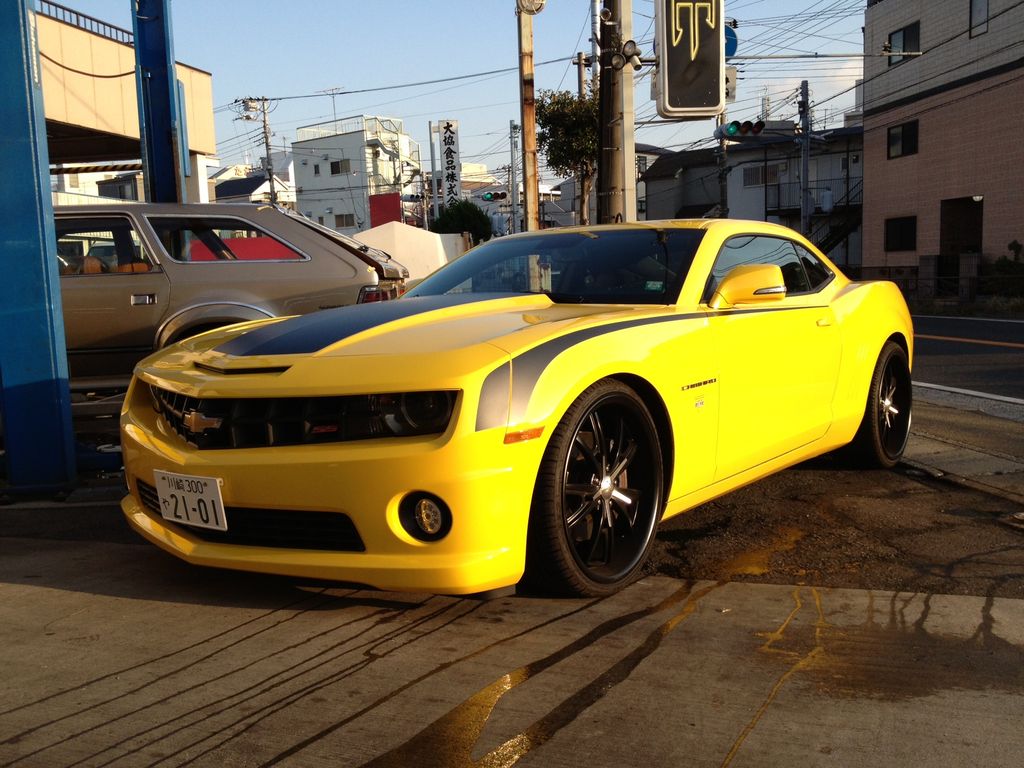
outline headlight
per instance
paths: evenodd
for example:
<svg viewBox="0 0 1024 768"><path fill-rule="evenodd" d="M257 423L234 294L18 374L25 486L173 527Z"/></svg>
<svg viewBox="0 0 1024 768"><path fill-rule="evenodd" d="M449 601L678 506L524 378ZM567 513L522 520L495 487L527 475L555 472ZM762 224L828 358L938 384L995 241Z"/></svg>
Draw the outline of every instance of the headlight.
<svg viewBox="0 0 1024 768"><path fill-rule="evenodd" d="M388 428L396 435L421 435L439 433L445 430L452 415L454 400L454 393L445 391L434 391L377 396L381 413Z"/></svg>

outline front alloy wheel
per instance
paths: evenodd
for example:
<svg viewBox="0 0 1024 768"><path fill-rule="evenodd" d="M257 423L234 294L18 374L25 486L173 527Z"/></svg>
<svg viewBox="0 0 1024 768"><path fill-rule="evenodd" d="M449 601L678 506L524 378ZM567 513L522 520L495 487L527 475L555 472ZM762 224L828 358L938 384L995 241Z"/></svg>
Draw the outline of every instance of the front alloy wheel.
<svg viewBox="0 0 1024 768"><path fill-rule="evenodd" d="M539 473L531 517L528 551L528 578L543 590L596 597L614 592L637 577L650 549L662 508L663 471L657 430L646 406L633 390L614 380L602 380L585 391L563 417L548 447Z"/></svg>

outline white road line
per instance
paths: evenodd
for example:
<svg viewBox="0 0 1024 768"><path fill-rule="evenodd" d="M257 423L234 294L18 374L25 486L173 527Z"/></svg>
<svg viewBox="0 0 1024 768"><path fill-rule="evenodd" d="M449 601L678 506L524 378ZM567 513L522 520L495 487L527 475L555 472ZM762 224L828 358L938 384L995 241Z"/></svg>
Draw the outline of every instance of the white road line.
<svg viewBox="0 0 1024 768"><path fill-rule="evenodd" d="M1016 319L994 318L966 317L938 316L918 315L912 315L913 318L941 320L958 320L975 321L1001 323L1024 324L1024 320Z"/></svg>
<svg viewBox="0 0 1024 768"><path fill-rule="evenodd" d="M914 381L913 386L945 392L1018 405L1024 405L1024 399L1015 398L970 390Z"/></svg>

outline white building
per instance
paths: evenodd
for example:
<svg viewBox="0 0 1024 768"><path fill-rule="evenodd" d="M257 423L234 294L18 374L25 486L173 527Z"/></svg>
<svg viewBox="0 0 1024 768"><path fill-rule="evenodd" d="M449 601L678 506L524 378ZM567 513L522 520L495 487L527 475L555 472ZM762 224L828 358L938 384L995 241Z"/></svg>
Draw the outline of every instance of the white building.
<svg viewBox="0 0 1024 768"><path fill-rule="evenodd" d="M416 226L423 226L422 183L419 145L405 133L402 121L396 118L363 116L354 116L299 128L291 149L294 160L294 180L297 198L297 210L310 218L336 230L350 234L391 221L399 221Z"/></svg>

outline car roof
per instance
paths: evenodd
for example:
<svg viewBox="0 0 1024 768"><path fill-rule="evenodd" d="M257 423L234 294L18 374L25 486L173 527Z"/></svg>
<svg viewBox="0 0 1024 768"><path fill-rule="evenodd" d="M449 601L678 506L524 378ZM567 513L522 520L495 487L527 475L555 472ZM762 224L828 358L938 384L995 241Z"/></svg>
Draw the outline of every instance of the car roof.
<svg viewBox="0 0 1024 768"><path fill-rule="evenodd" d="M199 203L160 203L108 202L104 203L67 206L55 206L54 211L58 214L107 213L134 213L142 215L157 214L250 215L267 211L278 213L276 207L266 204Z"/></svg>

